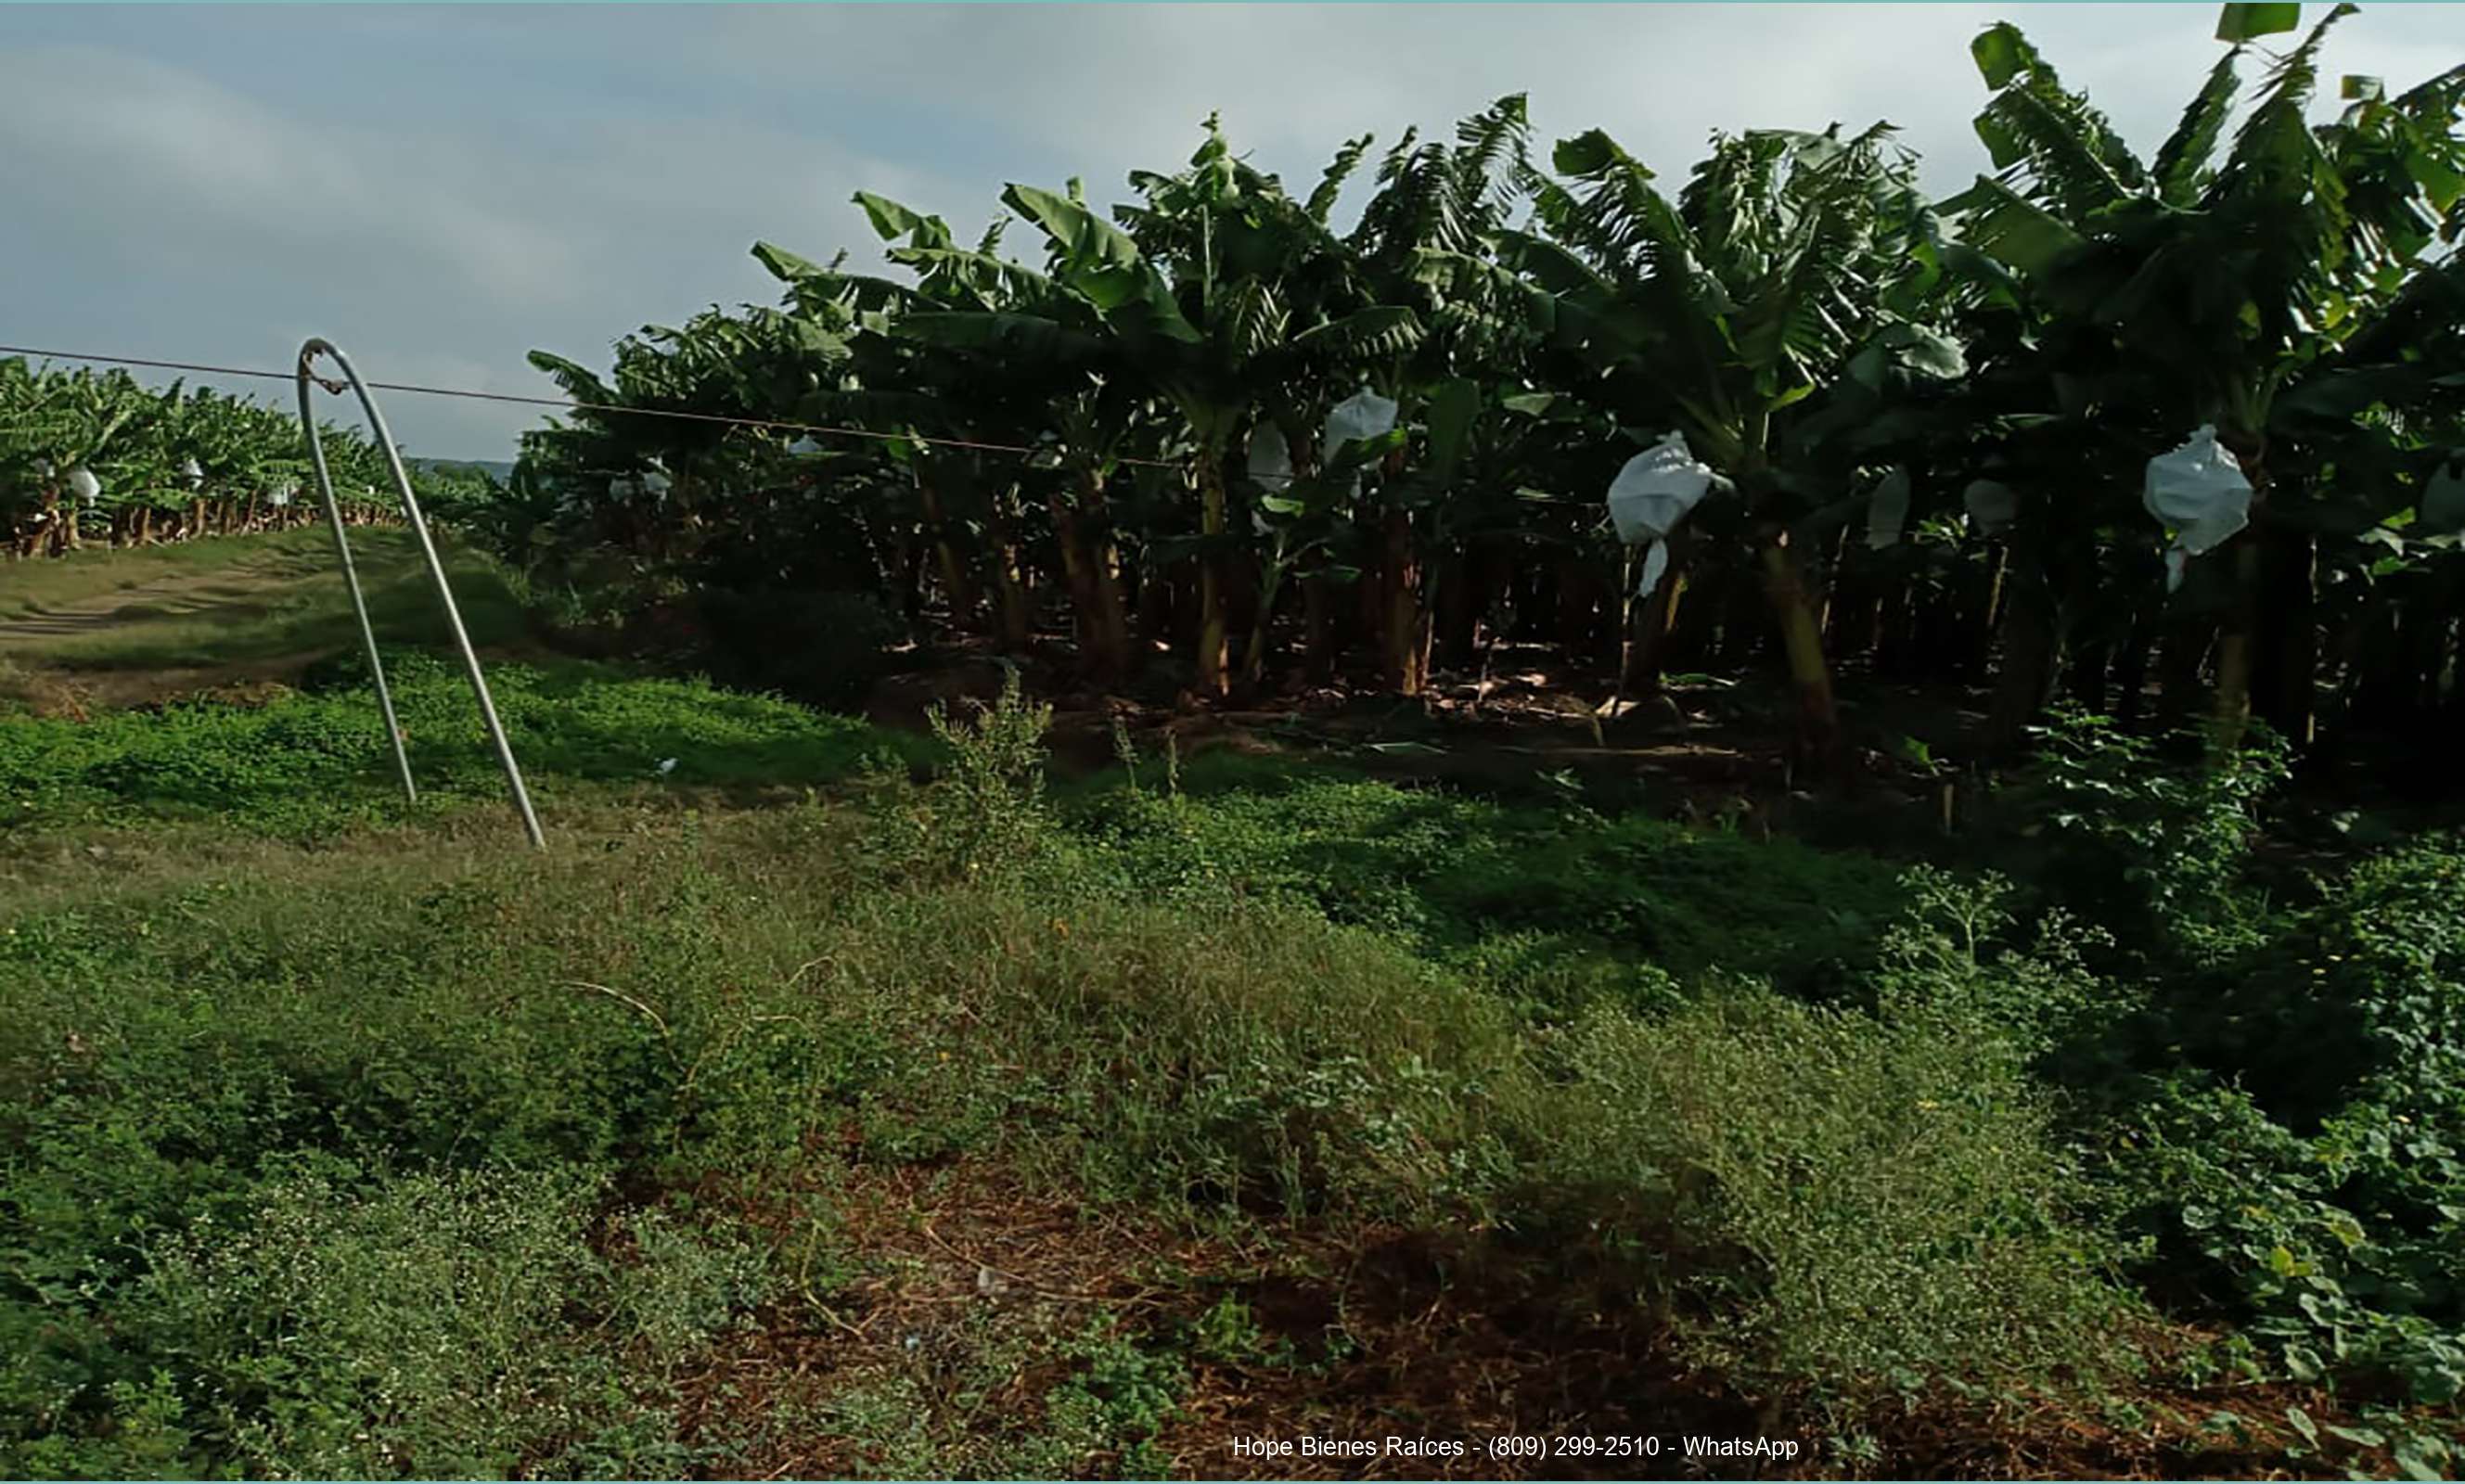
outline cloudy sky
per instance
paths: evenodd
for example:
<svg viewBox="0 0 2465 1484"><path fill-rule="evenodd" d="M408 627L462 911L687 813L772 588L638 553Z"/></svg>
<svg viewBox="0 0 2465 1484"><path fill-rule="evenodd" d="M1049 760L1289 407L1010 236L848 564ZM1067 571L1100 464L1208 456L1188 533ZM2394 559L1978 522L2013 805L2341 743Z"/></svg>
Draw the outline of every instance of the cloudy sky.
<svg viewBox="0 0 2465 1484"><path fill-rule="evenodd" d="M1097 199L1121 199L1127 170L1185 161L1210 108L1257 163L1305 186L1344 136L1443 127L1502 93L1528 91L1541 142L1600 124L1658 169L1682 175L1713 129L1893 122L1925 157L1929 185L1956 189L1986 163L1967 123L1985 95L1965 47L1990 20L2016 20L2143 152L2155 146L2214 55L2215 5L1129 5L670 7L0 7L0 343L281 368L310 334L332 338L373 378L552 395L522 356L540 346L600 365L617 335L707 307L777 297L746 249L765 237L814 257L875 248L850 193L870 188L980 230L1006 180L1053 185L1080 174ZM2377 4L2340 27L2324 70L2376 74L2399 88L2465 58L2465 5ZM429 456L508 458L525 410L396 393L387 404L398 438Z"/></svg>

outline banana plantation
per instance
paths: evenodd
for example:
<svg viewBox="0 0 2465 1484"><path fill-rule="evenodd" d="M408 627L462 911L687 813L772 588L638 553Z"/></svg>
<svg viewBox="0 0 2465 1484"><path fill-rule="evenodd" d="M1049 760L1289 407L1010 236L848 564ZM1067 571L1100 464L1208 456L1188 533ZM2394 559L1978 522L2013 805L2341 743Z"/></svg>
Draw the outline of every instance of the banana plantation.
<svg viewBox="0 0 2465 1484"><path fill-rule="evenodd" d="M1985 175L1945 186L1882 125L1720 134L1681 175L1596 129L1549 140L1512 94L1438 136L1356 137L1290 187L1210 121L1186 164L1099 186L1014 184L966 210L855 194L882 262L752 244L777 298L624 336L608 365L533 351L570 407L524 434L509 476L411 460L426 528L353 533L342 573L298 418L221 392L0 360L0 1477L2454 1477L2465 1451L2465 800L2437 763L2465 741L2465 65L2406 89L2322 69L2353 10L2229 4L2161 139L2133 144L2012 25L1974 36ZM394 521L392 451L339 426L321 432L345 522Z"/></svg>
<svg viewBox="0 0 2465 1484"><path fill-rule="evenodd" d="M124 371L58 370L0 359L0 523L11 557L60 556L94 543L118 547L289 527L318 518L306 447L295 415L204 388L149 389ZM322 431L344 520L357 523L378 520L395 504L384 454L356 430L328 426Z"/></svg>
<svg viewBox="0 0 2465 1484"><path fill-rule="evenodd" d="M1632 700L1674 673L1787 673L1800 770L1854 764L1834 689L1844 677L1980 687L1998 748L2057 700L2146 725L2258 720L2304 747L2363 728L2453 727L2465 490L2465 268L2458 264L2461 69L2397 95L2368 77L2323 80L2315 60L2343 6L2277 54L2249 47L2291 8L2227 6L2221 55L2153 155L2136 153L2016 28L1992 27L1972 47L1991 98L1975 122L1996 172L1948 199L1930 199L1890 128L1721 135L1682 181L1663 177L1598 129L1535 149L1522 97L1505 97L1442 139L1347 140L1304 194L1252 166L1211 122L1186 167L1130 175L1131 201L1105 208L1080 185L1010 187L972 243L943 216L859 192L896 277L756 245L784 299L624 338L608 375L544 352L532 359L580 402L808 426L758 429L588 410L527 437L519 490L494 520L513 554L691 595L863 594L918 637L971 636L1015 651L1065 625L1085 676L1114 685L1165 664L1198 697L1264 696L1342 676L1405 697L1506 645L1543 645ZM2316 125L2314 100L2333 87L2343 109Z"/></svg>

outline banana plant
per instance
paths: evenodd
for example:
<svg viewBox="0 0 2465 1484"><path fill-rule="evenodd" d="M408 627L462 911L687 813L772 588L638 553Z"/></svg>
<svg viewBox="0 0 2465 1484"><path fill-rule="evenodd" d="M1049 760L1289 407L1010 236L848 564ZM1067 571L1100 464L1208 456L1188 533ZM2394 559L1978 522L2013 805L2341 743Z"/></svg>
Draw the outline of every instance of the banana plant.
<svg viewBox="0 0 2465 1484"><path fill-rule="evenodd" d="M1423 142L1410 130L1386 154L1377 173L1378 188L1346 243L1359 256L1372 298L1412 306L1428 329L1372 369L1368 384L1394 399L1424 436L1387 460L1362 520L1376 532L1378 637L1385 683L1400 695L1419 694L1428 676L1439 604L1477 622L1471 586L1468 545L1487 515L1515 508L1481 499L1497 486L1468 478L1477 419L1499 407L1484 393L1513 381L1533 348L1533 338L1510 321L1482 312L1477 300L1450 299L1428 266L1456 255L1481 262L1536 179L1529 163L1526 98L1509 94L1458 123L1453 143Z"/></svg>
<svg viewBox="0 0 2465 1484"><path fill-rule="evenodd" d="M1253 499L1253 527L1260 547L1259 592L1242 666L1242 685L1254 691L1265 682L1273 640L1272 627L1279 597L1292 577L1347 585L1360 579L1366 554L1355 509L1362 479L1407 447L1410 430L1398 427L1369 437L1344 439L1327 457L1306 461L1307 473L1294 474L1283 431L1267 421L1254 433L1248 481Z"/></svg>
<svg viewBox="0 0 2465 1484"><path fill-rule="evenodd" d="M1013 184L1004 203L1046 235L1050 280L1079 301L1107 337L1113 362L1133 384L1166 401L1179 414L1191 448L1190 484L1198 497L1198 531L1191 547L1200 568L1197 685L1202 692L1221 696L1232 682L1226 596L1232 562L1250 553L1249 542L1230 522L1227 464L1235 440L1275 389L1305 378L1338 375L1410 345L1422 331L1410 307L1369 300L1354 255L1308 205L1287 196L1278 181L1235 158L1212 117L1188 169L1169 176L1142 170L1129 178L1144 204L1120 209L1118 227L1074 197Z"/></svg>
<svg viewBox="0 0 2465 1484"><path fill-rule="evenodd" d="M81 368L62 375L36 372L20 386L25 416L11 437L12 462L21 472L16 476L33 498L20 497L17 549L21 559L43 547L56 556L79 548L82 501L76 498L72 487L80 477L93 478L92 467L104 459L124 429L141 414L142 391L123 370L100 375Z"/></svg>
<svg viewBox="0 0 2465 1484"><path fill-rule="evenodd" d="M1643 440L1672 428L1741 498L1745 538L1762 570L1797 698L1796 759L1818 772L1838 761L1838 724L1807 551L1820 532L1846 519L1840 470L1802 428L1857 367L1893 367L1922 378L1953 378L1965 368L1957 344L1910 308L1907 286L1933 271L1921 251L1929 230L1908 158L1892 147L1887 125L1853 137L1767 130L1721 139L1674 202L1654 186L1654 174L1599 129L1559 143L1554 170L1573 183L1544 182L1535 199L1539 233L1501 233L1499 257L1540 296L1456 262L1458 290L1491 289L1485 302L1546 331L1566 373L1556 382Z"/></svg>
<svg viewBox="0 0 2465 1484"><path fill-rule="evenodd" d="M2460 303L2454 260L2425 264L2435 243L2454 240L2465 159L2455 129L2465 67L2388 100L2370 79L2347 79L2352 108L2317 130L2308 122L2321 42L2354 8L2341 4L2271 66L2261 93L2223 153L2245 43L2296 24L2283 7L2227 6L2219 35L2232 42L2153 159L2143 165L2012 26L1989 28L1972 50L1994 97L1978 122L1999 171L1949 205L1968 240L2010 269L2074 346L2087 343L2126 392L2094 396L2158 409L2178 439L2195 426L2212 425L2252 486L2254 531L2231 541L2214 705L2221 742L2232 744L2252 708L2255 667L2267 674L2258 698L2269 721L2300 743L2310 739L2315 684L2314 603L2320 537L2371 525L2371 493L2353 474L2387 461L2387 428L2356 415L2375 406L2418 412L2454 398L2430 350L2453 340Z"/></svg>
<svg viewBox="0 0 2465 1484"><path fill-rule="evenodd" d="M954 621L965 627L976 612L979 570L991 587L994 627L1005 645L1014 650L1029 642L1033 618L1027 550L1035 536L1021 498L1038 494L1056 501L1049 468L1003 453L981 458L975 446L1032 447L1050 428L1050 414L1033 391L1033 377L1049 385L1071 380L1066 336L1048 337L1040 345L1046 360L1024 359L1003 343L1001 331L1033 277L998 256L999 222L972 251L959 248L945 221L863 191L855 199L886 242L892 261L918 272L913 286L821 267L767 243L756 244L755 256L787 284L799 308L845 323L854 352L850 384L813 390L798 404L803 415L855 423L890 435L877 450L912 488L921 526L936 551ZM1074 564L1071 588L1084 633L1112 632L1090 618L1082 566ZM1116 669L1116 655L1108 649L1098 668Z"/></svg>

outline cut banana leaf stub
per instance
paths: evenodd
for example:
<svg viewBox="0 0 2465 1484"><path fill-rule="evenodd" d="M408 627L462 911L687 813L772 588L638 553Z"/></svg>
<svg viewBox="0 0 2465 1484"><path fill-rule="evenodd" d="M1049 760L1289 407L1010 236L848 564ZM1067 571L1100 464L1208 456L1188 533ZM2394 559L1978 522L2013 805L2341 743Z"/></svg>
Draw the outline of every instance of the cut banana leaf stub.
<svg viewBox="0 0 2465 1484"><path fill-rule="evenodd" d="M2165 557L2168 592L2180 588L2187 560L2215 548L2248 524L2252 488L2233 454L2217 442L2214 427L2204 425L2177 449L2151 458L2146 467L2143 504L2149 514L2174 534Z"/></svg>
<svg viewBox="0 0 2465 1484"><path fill-rule="evenodd" d="M1638 597L1654 591L1669 565L1665 540L1713 487L1714 471L1694 457L1682 434L1672 432L1654 447L1630 459L1614 479L1607 497L1609 514L1622 543L1645 545L1643 570L1636 591Z"/></svg>

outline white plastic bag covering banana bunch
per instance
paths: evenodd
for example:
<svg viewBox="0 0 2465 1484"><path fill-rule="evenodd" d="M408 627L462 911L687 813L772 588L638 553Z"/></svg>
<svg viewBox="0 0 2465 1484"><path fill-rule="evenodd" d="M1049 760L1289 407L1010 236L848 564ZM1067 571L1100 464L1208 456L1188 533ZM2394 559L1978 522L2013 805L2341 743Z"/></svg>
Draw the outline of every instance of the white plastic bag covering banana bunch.
<svg viewBox="0 0 2465 1484"><path fill-rule="evenodd" d="M1346 442L1381 436L1393 430L1397 422L1398 404L1365 388L1332 410L1327 422L1321 456L1322 466L1331 462ZM1361 478L1357 472L1352 478L1352 494L1359 494Z"/></svg>
<svg viewBox="0 0 2465 1484"><path fill-rule="evenodd" d="M70 489L85 505L92 506L98 501L102 486L98 477L88 469L80 465L71 471L67 476L67 483Z"/></svg>
<svg viewBox="0 0 2465 1484"><path fill-rule="evenodd" d="M1895 466L1877 484L1869 497L1867 545L1875 551L1899 543L1905 524L1911 498L1910 478L1905 468Z"/></svg>
<svg viewBox="0 0 2465 1484"><path fill-rule="evenodd" d="M2152 457L2146 466L2143 503L2149 514L2175 534L2165 555L2168 592L2181 587L2187 559L2211 550L2248 524L2252 488L2233 454L2217 443L2213 426L2202 425L2186 443L2171 452Z"/></svg>
<svg viewBox="0 0 2465 1484"><path fill-rule="evenodd" d="M1365 388L1331 410L1326 427L1322 461L1331 462L1345 442L1381 436L1395 428L1399 404Z"/></svg>
<svg viewBox="0 0 2465 1484"><path fill-rule="evenodd" d="M1713 487L1714 471L1694 457L1681 432L1672 432L1653 448L1630 459L1614 479L1607 497L1609 513L1622 543L1647 545L1636 596L1650 596L1665 572L1669 561L1665 540Z"/></svg>
<svg viewBox="0 0 2465 1484"><path fill-rule="evenodd" d="M2465 454L2442 462L2428 481L2418 504L2415 529L2426 535L2448 535L2465 531Z"/></svg>
<svg viewBox="0 0 2465 1484"><path fill-rule="evenodd" d="M1290 487L1294 478L1287 441L1280 428L1271 421L1261 423L1253 431L1248 449L1248 471L1250 478L1269 495L1279 494ZM1252 510L1252 522L1255 533L1261 537L1272 535L1272 529L1259 510Z"/></svg>
<svg viewBox="0 0 2465 1484"><path fill-rule="evenodd" d="M1288 443L1280 427L1272 421L1263 421L1253 431L1248 449L1248 470L1251 479L1269 493L1279 493L1290 486L1294 476Z"/></svg>
<svg viewBox="0 0 2465 1484"><path fill-rule="evenodd" d="M1969 518L1983 534L1990 538L1999 538L2007 532L2018 515L2019 498L2016 492L1996 481L1981 479L1970 482L1964 493L1964 503Z"/></svg>

